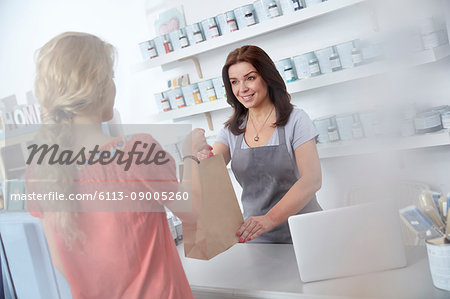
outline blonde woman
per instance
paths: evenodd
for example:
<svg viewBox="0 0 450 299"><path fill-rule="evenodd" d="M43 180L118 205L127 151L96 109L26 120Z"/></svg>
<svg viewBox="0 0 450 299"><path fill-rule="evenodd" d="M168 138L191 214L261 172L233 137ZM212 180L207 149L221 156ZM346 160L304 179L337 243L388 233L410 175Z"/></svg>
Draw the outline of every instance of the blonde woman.
<svg viewBox="0 0 450 299"><path fill-rule="evenodd" d="M101 212L102 207L88 213L91 203L68 203L69 209L60 208L52 209L55 203L50 203L43 208L30 205L32 215L40 217L54 263L68 281L74 298L193 298L168 226L164 210L159 203L151 202L151 212ZM42 124L58 128L46 130L47 139L74 149L98 147L100 154L106 151L127 153L135 150L136 145L153 144L156 151L162 148L152 136L144 134L114 138L104 134L100 123L112 119L115 94L113 75L115 51L111 45L90 34L73 32L57 35L40 49L37 58L37 71L35 83L35 92L41 106ZM125 173L121 163L91 164L87 159L73 167L56 168L48 164L45 173L32 168L37 164L31 164L27 177L42 177L53 178L56 183L51 186L65 194L73 193L82 194L96 191L133 192L155 190L163 186L167 190L177 190L178 186L175 173L175 163L169 155L159 165L149 164L131 165ZM207 146L203 130L193 130L196 143L186 142L183 149L185 155L194 155ZM191 169L198 166L187 159L185 177L189 178ZM88 130L73 129L74 126L88 127ZM29 185L29 191L36 191L37 187ZM157 181L164 181L163 185L155 185ZM71 180L79 183L70 184Z"/></svg>

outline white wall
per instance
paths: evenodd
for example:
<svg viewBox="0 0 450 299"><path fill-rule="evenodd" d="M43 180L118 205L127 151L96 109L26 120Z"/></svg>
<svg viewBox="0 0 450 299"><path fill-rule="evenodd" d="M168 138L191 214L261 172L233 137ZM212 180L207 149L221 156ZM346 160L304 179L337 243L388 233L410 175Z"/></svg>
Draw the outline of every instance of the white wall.
<svg viewBox="0 0 450 299"><path fill-rule="evenodd" d="M121 111L123 123L148 123L150 115L157 111L152 94L165 90L165 80L184 73L189 73L193 82L199 81L192 62L187 61L164 71L159 68L131 74L131 66L141 60L137 43L152 38L152 33L146 21L146 7L163 7L169 3L183 3L186 21L190 24L251 2L251 0L208 1L208 5L202 0L144 1L96 0L61 1L41 0L2 0L0 6L0 98L16 93L21 103L25 102L25 92L31 89L34 73L33 52L56 34L69 30L90 32L104 38L118 48L119 58L116 74L117 92L116 107ZM357 6L273 33L230 45L199 56L205 78L219 76L227 54L230 50L249 43L263 47L274 60L291 56L334 44L348 36L354 36L373 27L371 16L365 9ZM308 91L293 96L293 103L307 111L312 118L371 107L376 103L392 101L379 84L388 78L381 76ZM365 174L378 173L388 169L374 164L366 165L365 161L372 160L367 156L360 157L322 159L323 187L318 194L319 200L325 208L340 205L349 189L373 178ZM424 182L441 191L450 192L450 181L445 171L450 168L449 146L413 151L391 161L389 171L400 177ZM449 104L450 61L448 60L417 68L412 76L405 77L405 81L391 97L400 97L405 101L416 101L420 105L428 106ZM229 109L211 112L216 131L207 133L214 135L231 113ZM180 121L206 128L207 124L203 114ZM401 11L407 15L410 11Z"/></svg>

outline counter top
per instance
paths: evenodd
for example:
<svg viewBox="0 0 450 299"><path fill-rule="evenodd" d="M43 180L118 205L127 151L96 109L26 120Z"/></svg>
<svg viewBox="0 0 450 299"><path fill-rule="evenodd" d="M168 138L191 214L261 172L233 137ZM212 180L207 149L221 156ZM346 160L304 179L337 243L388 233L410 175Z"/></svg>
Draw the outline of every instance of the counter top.
<svg viewBox="0 0 450 299"><path fill-rule="evenodd" d="M362 275L307 283L303 283L300 278L292 244L236 244L232 248L208 261L198 260L184 257L183 244L177 247L189 282L196 298L296 298L344 298L355 297L400 298L450 298L450 293L438 289L433 286L425 247L406 247L407 266L403 268L384 271Z"/></svg>

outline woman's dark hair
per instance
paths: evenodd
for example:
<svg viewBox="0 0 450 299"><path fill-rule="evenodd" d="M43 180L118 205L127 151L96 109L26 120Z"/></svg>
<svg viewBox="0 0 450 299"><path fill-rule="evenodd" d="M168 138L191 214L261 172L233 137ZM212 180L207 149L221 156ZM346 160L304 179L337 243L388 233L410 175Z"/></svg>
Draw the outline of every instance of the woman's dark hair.
<svg viewBox="0 0 450 299"><path fill-rule="evenodd" d="M285 126L294 107L290 102L290 96L287 91L285 83L275 66L273 62L266 52L257 46L247 45L230 52L222 69L222 77L227 96L227 101L233 108L234 112L230 119L225 123L225 127L229 127L230 131L236 136L245 132L245 128L240 128L248 109L243 106L236 98L232 90L228 72L230 66L242 62L248 62L254 67L268 86L268 92L271 102L274 104L277 114L276 126Z"/></svg>

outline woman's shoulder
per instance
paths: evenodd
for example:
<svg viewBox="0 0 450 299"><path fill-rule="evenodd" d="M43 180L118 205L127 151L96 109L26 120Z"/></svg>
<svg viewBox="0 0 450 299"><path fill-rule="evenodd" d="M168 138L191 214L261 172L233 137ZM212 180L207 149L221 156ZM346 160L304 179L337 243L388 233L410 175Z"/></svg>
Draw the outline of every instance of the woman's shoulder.
<svg viewBox="0 0 450 299"><path fill-rule="evenodd" d="M309 115L302 109L300 108L294 108L291 113L289 117L288 123L293 124L294 124L297 122L309 121L310 119Z"/></svg>

